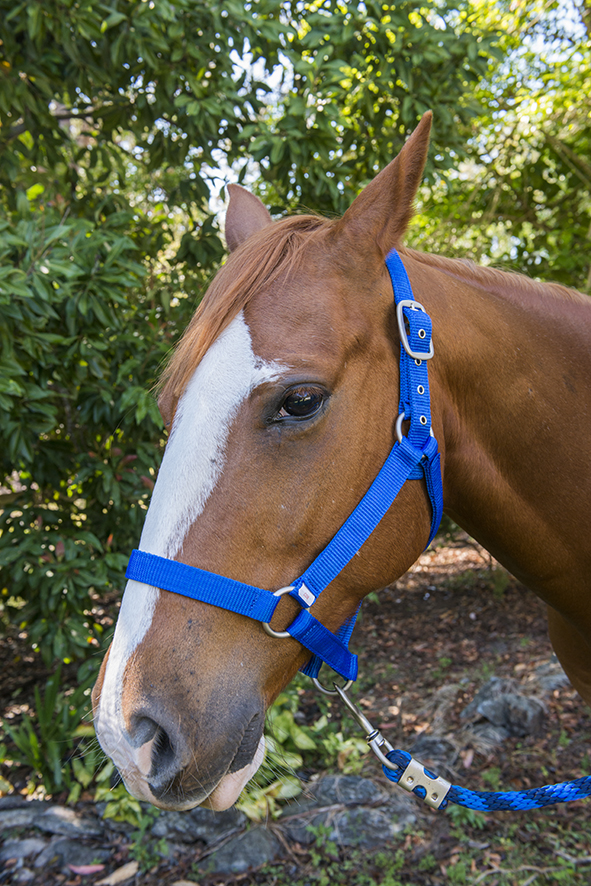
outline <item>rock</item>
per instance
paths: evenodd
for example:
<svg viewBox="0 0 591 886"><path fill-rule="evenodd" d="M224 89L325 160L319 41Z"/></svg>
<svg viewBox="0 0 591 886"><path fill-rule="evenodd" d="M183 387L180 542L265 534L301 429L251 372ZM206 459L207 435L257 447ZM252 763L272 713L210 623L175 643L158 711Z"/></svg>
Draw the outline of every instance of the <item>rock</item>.
<svg viewBox="0 0 591 886"><path fill-rule="evenodd" d="M21 867L15 874L12 882L16 884L24 884L33 882L35 878L35 873L30 869L26 867Z"/></svg>
<svg viewBox="0 0 591 886"><path fill-rule="evenodd" d="M360 848L370 848L382 845L392 839L408 825L414 824L416 816L411 806L413 802L409 795L402 795L378 808L372 807L355 807L338 811L332 810L320 810L312 815L308 814L285 823L282 829L289 839L302 845L311 845L317 838L317 829L322 827L328 839L340 846L352 846Z"/></svg>
<svg viewBox="0 0 591 886"><path fill-rule="evenodd" d="M54 805L36 817L34 823L36 827L49 833L66 836L97 836L102 834L103 830L96 819L83 818L72 809L62 806Z"/></svg>
<svg viewBox="0 0 591 886"><path fill-rule="evenodd" d="M291 803L279 821L287 838L303 845L311 845L316 839L315 829L321 827L329 829L328 838L341 846L373 847L389 840L406 827L416 821L415 802L407 793L387 793L377 786L371 780L353 776L325 776L310 787L308 798L301 803ZM347 807L335 810L335 806Z"/></svg>
<svg viewBox="0 0 591 886"><path fill-rule="evenodd" d="M0 810L15 809L15 808L40 809L47 808L48 804L46 801L36 800L29 800L17 793L0 797Z"/></svg>
<svg viewBox="0 0 591 886"><path fill-rule="evenodd" d="M20 806L16 808L0 811L0 834L13 828L22 827L29 827L33 825L39 814L39 810L35 808L28 808L28 803L26 807Z"/></svg>
<svg viewBox="0 0 591 886"><path fill-rule="evenodd" d="M335 816L334 823L328 838L340 846L349 846L361 848L372 848L382 845L387 842L403 830L407 825L412 824L416 821L416 816L407 809L403 814L392 814L387 805L381 808L359 808L345 811Z"/></svg>
<svg viewBox="0 0 591 886"><path fill-rule="evenodd" d="M472 745L473 749L486 756L497 749L509 736L509 732L503 727L497 727L487 721L483 721L474 725L467 729L464 736L468 743Z"/></svg>
<svg viewBox="0 0 591 886"><path fill-rule="evenodd" d="M155 837L189 843L201 841L209 845L213 844L246 827L247 819L245 815L236 809L231 809L217 813L202 807L198 807L186 812L161 812L150 833Z"/></svg>
<svg viewBox="0 0 591 886"><path fill-rule="evenodd" d="M535 670L535 676L538 684L543 691L549 693L570 685L569 679L559 662L557 657L554 653L549 661L539 666Z"/></svg>
<svg viewBox="0 0 591 886"><path fill-rule="evenodd" d="M308 788L306 794L311 796L316 806L327 806L341 804L346 806L365 805L373 805L385 802L389 796L372 781L358 776L336 775L330 775L319 779Z"/></svg>
<svg viewBox="0 0 591 886"><path fill-rule="evenodd" d="M510 736L523 736L540 732L543 728L546 712L545 704L538 698L523 695L517 691L514 681L493 677L481 688L473 700L460 714L462 719L475 721L479 718L484 718L497 727L505 729Z"/></svg>
<svg viewBox="0 0 591 886"><path fill-rule="evenodd" d="M0 861L6 861L11 858L22 859L37 855L46 847L47 842L40 838L35 837L22 839L10 839L5 841L0 851Z"/></svg>
<svg viewBox="0 0 591 886"><path fill-rule="evenodd" d="M200 870L206 873L240 874L277 858L281 853L281 843L271 831L261 826L250 829L246 832L229 840L225 845L198 863Z"/></svg>
<svg viewBox="0 0 591 886"><path fill-rule="evenodd" d="M78 840L58 836L51 841L35 860L34 867L38 869L58 865L69 875L70 871L67 865L89 865L94 862L105 862L110 858L110 850L102 849L87 845Z"/></svg>
<svg viewBox="0 0 591 886"><path fill-rule="evenodd" d="M433 735L420 735L408 750L412 756L423 764L433 774L453 780L453 769L458 757L458 752L454 744L443 736Z"/></svg>

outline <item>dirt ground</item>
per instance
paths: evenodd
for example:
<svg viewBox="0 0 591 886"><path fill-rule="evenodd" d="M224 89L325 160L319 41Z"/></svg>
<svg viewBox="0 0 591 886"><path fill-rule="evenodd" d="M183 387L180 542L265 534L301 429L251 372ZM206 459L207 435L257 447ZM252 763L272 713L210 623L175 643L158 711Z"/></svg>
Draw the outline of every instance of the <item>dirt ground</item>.
<svg viewBox="0 0 591 886"><path fill-rule="evenodd" d="M526 694L536 688L536 676L551 659L544 605L497 566L480 547L463 536L425 553L415 567L392 587L367 601L351 644L360 657L360 676L354 699L396 748L408 749L422 735L447 736L458 753L444 774L456 783L475 790L518 790L579 777L591 773L591 713L569 684L544 694L548 717L541 735L507 739L497 746L473 738L459 714L490 676L514 678ZM325 886L329 885L439 886L458 883L492 886L545 886L552 883L583 884L591 882L591 804L590 800L528 813L499 813L495 815L435 813L417 803L417 826L395 843L385 844L381 853L339 850L322 839L316 848L295 847L287 860L236 878L196 875L190 850L182 857L155 862L134 879L143 886L169 886L185 879L209 885ZM15 649L4 646L5 676L1 692L13 707L17 689L25 701L36 675L25 662L13 668ZM81 886L106 876L108 869L98 876L42 875L39 886ZM317 692L311 687L300 696L303 719L310 724L321 714ZM399 790L387 782L377 761L367 756L361 772L393 790ZM114 847L113 869L129 860L124 846ZM334 717L344 716L335 704L331 709ZM354 735L354 726L346 722L345 731Z"/></svg>

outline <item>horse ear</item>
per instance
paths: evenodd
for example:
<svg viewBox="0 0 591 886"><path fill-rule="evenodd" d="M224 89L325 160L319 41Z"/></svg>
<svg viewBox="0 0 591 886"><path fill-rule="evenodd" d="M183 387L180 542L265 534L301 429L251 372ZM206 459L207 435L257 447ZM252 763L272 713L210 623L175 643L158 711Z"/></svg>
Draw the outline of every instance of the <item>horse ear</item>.
<svg viewBox="0 0 591 886"><path fill-rule="evenodd" d="M229 183L228 188L230 200L226 215L225 230L226 240L229 250L233 251L237 248L249 237L270 223L272 219L270 214L258 197L239 185Z"/></svg>
<svg viewBox="0 0 591 886"><path fill-rule="evenodd" d="M429 110L424 115L396 158L371 181L354 201L341 220L342 228L355 238L357 243L369 240L378 245L384 257L398 243L404 234L413 215L413 203L421 181L428 151L432 114Z"/></svg>

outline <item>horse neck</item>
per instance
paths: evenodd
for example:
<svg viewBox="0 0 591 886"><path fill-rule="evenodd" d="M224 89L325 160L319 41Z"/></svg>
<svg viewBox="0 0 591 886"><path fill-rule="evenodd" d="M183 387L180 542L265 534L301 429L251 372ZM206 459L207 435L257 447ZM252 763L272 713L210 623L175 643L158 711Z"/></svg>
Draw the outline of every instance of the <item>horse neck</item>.
<svg viewBox="0 0 591 886"><path fill-rule="evenodd" d="M432 363L434 425L444 451L444 496L446 511L511 571L553 604L560 575L570 571L573 581L588 581L591 554L580 555L590 547L585 543L583 513L591 495L589 455L581 459L581 446L587 446L591 431L591 395L588 382L591 372L591 299L588 303L518 285L513 275L507 275L507 289L495 284L494 291L470 283L466 277L432 269L415 271L421 290L416 295L432 314L436 355Z"/></svg>

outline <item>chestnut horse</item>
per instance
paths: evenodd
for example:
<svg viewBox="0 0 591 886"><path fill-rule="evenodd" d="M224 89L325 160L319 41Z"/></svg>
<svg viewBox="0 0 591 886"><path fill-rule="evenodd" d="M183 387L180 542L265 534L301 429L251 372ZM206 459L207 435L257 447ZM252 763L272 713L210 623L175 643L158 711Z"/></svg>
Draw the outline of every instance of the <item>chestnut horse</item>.
<svg viewBox="0 0 591 886"><path fill-rule="evenodd" d="M140 541L140 549L273 591L290 584L324 548L366 492L393 446L398 409L400 340L384 256L396 246L417 297L432 318L435 356L429 365L433 430L441 453L445 511L547 604L551 642L575 688L591 704L591 539L586 519L591 498L591 299L566 288L401 247L428 150L430 115L425 116L400 153L360 194L341 220L302 216L273 221L259 199L233 185L225 228L231 255L214 280L175 353L165 376L160 405L170 436ZM186 809L204 802L216 810L230 806L262 760L264 710L311 655L294 639L274 639L249 618L132 580L127 585L115 634L93 694L97 736L134 795L168 809ZM429 537L431 510L423 479L408 481L373 534L313 606L314 616L334 632L368 592L391 584L417 560ZM282 631L299 609L288 596L280 602L271 626Z"/></svg>

